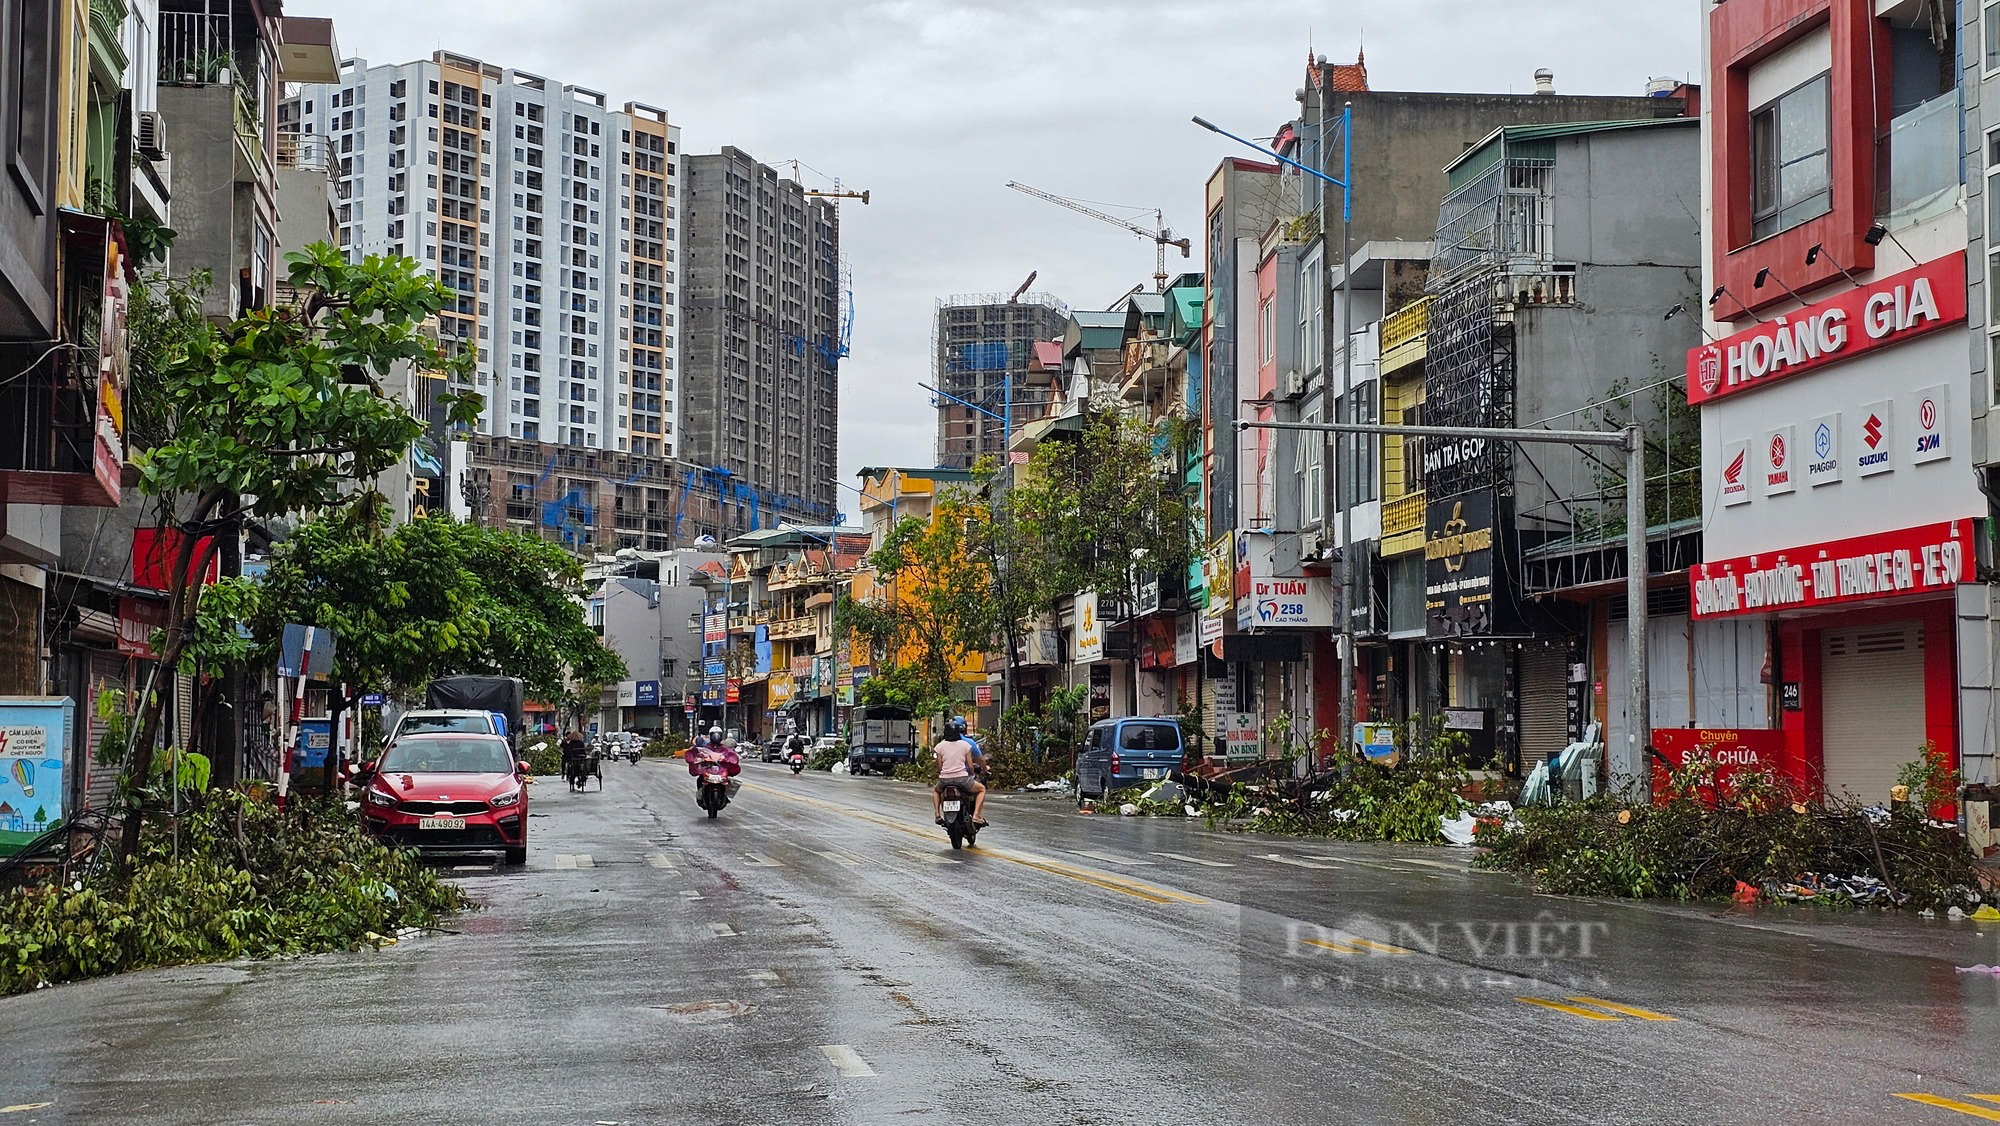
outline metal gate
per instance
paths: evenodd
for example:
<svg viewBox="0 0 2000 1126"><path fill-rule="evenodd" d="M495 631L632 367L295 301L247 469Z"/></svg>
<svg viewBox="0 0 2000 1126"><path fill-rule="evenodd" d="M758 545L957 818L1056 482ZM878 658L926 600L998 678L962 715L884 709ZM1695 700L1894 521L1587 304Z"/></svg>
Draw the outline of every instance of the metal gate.
<svg viewBox="0 0 2000 1126"><path fill-rule="evenodd" d="M1827 795L1847 793L1869 803L1886 802L1900 765L1917 758L1925 738L1923 628L1921 623L1905 622L1857 629L1828 631L1823 636L1823 660L1821 673L1823 782Z"/></svg>

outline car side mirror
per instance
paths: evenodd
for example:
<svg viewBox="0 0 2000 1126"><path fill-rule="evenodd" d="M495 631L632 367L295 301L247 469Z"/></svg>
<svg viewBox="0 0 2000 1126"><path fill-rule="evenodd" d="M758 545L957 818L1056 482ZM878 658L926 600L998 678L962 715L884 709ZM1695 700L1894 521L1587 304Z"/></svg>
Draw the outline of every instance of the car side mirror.
<svg viewBox="0 0 2000 1126"><path fill-rule="evenodd" d="M528 776L532 774L532 765L528 762L524 760L516 763L516 773L522 776Z"/></svg>

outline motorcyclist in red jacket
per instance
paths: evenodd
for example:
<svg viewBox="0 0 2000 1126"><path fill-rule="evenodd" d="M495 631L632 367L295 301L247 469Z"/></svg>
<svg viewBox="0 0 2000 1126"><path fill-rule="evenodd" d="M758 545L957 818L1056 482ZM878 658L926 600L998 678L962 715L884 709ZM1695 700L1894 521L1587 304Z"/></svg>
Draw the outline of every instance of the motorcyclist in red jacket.
<svg viewBox="0 0 2000 1126"><path fill-rule="evenodd" d="M698 778L703 762L718 761L724 764L730 777L734 779L741 771L740 759L735 751L724 743L721 727L712 727L704 740L699 741L687 751L685 758L690 775Z"/></svg>

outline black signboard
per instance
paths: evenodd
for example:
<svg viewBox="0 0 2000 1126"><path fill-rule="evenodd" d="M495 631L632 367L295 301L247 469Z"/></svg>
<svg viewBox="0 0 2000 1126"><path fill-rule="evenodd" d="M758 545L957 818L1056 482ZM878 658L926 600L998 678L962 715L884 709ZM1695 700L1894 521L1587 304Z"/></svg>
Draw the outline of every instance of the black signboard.
<svg viewBox="0 0 2000 1126"><path fill-rule="evenodd" d="M1495 577L1495 551L1502 545L1495 519L1495 496L1491 490L1483 490L1430 501L1427 508L1425 555L1425 594L1427 635L1432 639L1491 635L1496 632L1496 602Z"/></svg>

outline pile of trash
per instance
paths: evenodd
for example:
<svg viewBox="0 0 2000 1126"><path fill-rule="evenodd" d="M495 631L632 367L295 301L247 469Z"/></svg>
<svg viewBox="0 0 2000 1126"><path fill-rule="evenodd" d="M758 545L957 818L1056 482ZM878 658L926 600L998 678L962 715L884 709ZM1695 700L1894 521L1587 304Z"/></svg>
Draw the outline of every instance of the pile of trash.
<svg viewBox="0 0 2000 1126"><path fill-rule="evenodd" d="M1865 905L1902 906L1909 896L1898 892L1878 877L1859 875L1844 876L1805 872L1788 881L1768 881L1757 891L1763 898L1780 902L1834 901ZM1745 888L1750 886L1739 881L1737 900L1743 901Z"/></svg>

